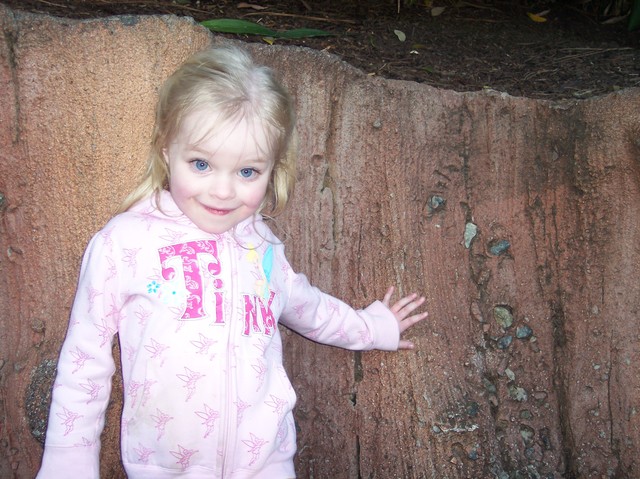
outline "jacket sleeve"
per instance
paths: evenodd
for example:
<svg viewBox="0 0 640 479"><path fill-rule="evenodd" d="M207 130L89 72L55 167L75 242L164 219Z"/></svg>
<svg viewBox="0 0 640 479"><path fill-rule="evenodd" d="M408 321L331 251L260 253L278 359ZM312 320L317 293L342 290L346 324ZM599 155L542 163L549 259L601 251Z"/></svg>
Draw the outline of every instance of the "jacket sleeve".
<svg viewBox="0 0 640 479"><path fill-rule="evenodd" d="M284 268L287 272L288 299L281 317L281 323L308 338L317 342L353 350L365 350L376 349L394 351L398 349L400 336L398 323L392 312L381 301L376 301L363 310L355 310L350 306L312 286L304 275L294 273L288 265L283 257L285 264Z"/></svg>
<svg viewBox="0 0 640 479"><path fill-rule="evenodd" d="M104 426L105 412L111 391L111 378L115 370L112 354L112 341L118 326L121 299L118 290L119 279L116 270L118 259L114 257L112 244L108 234L103 231L94 237L87 248L82 263L77 291L70 317L67 335L62 347L58 363L57 374L53 389L43 460L37 479L69 477L74 478L99 479L100 435Z"/></svg>

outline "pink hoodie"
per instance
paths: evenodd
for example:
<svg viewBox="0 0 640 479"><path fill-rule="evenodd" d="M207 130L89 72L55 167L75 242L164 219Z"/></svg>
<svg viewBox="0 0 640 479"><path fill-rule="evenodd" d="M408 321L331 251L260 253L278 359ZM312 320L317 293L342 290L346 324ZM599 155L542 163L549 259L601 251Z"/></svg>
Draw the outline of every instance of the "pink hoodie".
<svg viewBox="0 0 640 479"><path fill-rule="evenodd" d="M279 322L315 341L356 350L373 349L396 350L400 335L394 315L379 301L360 312L311 286L305 277L293 271L285 258L283 246L260 217L250 218L231 231L217 236L202 232L179 211L169 193L161 195L161 211L150 198L111 220L91 241L84 256L67 336L61 351L49 419L44 456L38 478L98 478L100 439L115 366L111 352L114 333L119 335L124 389L121 442L123 464L129 478L294 478L293 459L297 445L292 410L297 399L282 364L282 346Z"/></svg>

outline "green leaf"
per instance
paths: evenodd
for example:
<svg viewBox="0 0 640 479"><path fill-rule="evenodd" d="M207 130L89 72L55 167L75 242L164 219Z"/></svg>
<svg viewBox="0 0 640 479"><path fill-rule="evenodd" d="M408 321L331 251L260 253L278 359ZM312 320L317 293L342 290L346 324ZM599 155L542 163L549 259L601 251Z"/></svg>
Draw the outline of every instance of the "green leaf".
<svg viewBox="0 0 640 479"><path fill-rule="evenodd" d="M272 36L278 36L277 32L258 24L244 20L230 19L214 19L201 22L202 25L212 31L223 33L246 34Z"/></svg>
<svg viewBox="0 0 640 479"><path fill-rule="evenodd" d="M640 0L634 0L633 4L631 8L631 12L628 25L628 31L632 31L640 27Z"/></svg>
<svg viewBox="0 0 640 479"><path fill-rule="evenodd" d="M406 36L404 32L396 29L395 31L394 29L394 34L396 35L399 40L399 41L403 42L406 40Z"/></svg>
<svg viewBox="0 0 640 479"><path fill-rule="evenodd" d="M301 28L299 29L295 29L278 33L279 37L290 39L296 39L313 37L328 36L332 36L336 34L326 31L315 29Z"/></svg>
<svg viewBox="0 0 640 479"><path fill-rule="evenodd" d="M255 23L243 20L233 19L214 19L201 22L202 25L212 31L222 33L258 35L275 38L298 39L311 37L328 36L334 35L333 33L322 30L303 28L286 31L276 31Z"/></svg>

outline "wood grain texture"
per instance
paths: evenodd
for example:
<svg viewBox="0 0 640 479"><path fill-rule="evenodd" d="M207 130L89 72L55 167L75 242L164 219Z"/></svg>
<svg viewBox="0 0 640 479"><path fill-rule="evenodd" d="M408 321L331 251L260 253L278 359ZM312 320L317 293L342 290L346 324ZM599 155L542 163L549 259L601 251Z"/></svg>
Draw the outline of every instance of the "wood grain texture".
<svg viewBox="0 0 640 479"><path fill-rule="evenodd" d="M425 295L430 318L409 332L418 349L396 353L346 351L318 345L283 330L287 368L298 394L298 476L304 478L375 478L640 477L639 325L640 90L631 90L581 102L542 102L486 91L467 95L367 76L327 54L306 49L248 44L257 59L276 68L296 100L300 148L297 189L290 209L277 223L293 266L322 289L360 308L381 297L391 283L403 293L418 291ZM83 248L133 184L145 161L157 85L190 53L219 40L190 22L173 17L119 18L78 22L33 15L17 15L0 5L0 89L0 448L0 477L32 478L39 465L53 369L64 336ZM118 444L122 387L115 381L103 443L102 476L123 477Z"/></svg>

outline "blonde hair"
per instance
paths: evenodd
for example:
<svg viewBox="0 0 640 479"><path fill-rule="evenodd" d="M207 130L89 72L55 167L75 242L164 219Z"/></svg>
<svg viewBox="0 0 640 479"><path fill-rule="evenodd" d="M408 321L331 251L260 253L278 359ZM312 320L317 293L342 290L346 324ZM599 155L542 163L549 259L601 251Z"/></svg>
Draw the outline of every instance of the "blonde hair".
<svg viewBox="0 0 640 479"><path fill-rule="evenodd" d="M234 120L258 120L265 130L274 163L265 199L260 209L267 216L275 217L283 211L293 191L295 179L295 117L291 98L285 88L277 81L271 68L255 64L247 52L235 46L212 47L195 54L184 63L168 78L160 89L150 150L146 170L139 185L125 199L118 212L124 212L140 200L168 189L170 171L164 157L163 151L177 135L186 116L197 109L207 108L223 122Z"/></svg>

